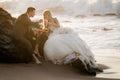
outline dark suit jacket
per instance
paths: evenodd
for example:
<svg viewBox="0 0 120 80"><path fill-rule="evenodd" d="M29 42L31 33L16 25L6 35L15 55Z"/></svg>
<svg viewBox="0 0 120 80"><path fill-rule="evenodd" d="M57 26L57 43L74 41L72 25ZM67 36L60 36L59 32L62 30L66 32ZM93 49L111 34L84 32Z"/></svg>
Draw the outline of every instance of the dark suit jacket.
<svg viewBox="0 0 120 80"><path fill-rule="evenodd" d="M17 19L15 23L15 29L19 32L24 36L30 32L31 31L31 27L34 26L35 27L39 27L39 24L36 22L32 22L28 16L26 12L25 14L20 15Z"/></svg>

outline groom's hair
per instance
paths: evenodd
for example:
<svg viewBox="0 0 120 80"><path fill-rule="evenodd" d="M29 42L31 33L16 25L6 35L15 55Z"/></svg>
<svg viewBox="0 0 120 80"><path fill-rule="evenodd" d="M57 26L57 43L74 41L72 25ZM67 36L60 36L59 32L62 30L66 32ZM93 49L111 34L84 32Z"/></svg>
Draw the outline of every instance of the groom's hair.
<svg viewBox="0 0 120 80"><path fill-rule="evenodd" d="M34 7L28 7L27 12L28 13L33 11L36 10Z"/></svg>

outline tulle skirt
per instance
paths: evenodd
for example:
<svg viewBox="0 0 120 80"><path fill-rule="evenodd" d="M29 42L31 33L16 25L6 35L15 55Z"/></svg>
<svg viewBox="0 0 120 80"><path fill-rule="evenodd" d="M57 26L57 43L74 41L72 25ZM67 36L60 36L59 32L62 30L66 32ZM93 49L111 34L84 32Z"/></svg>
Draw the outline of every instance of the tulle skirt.
<svg viewBox="0 0 120 80"><path fill-rule="evenodd" d="M53 33L50 34L47 41L46 42L44 46L44 50L46 58L46 59L51 61L55 64L65 64L70 63L77 59L79 59L85 64L83 65L89 64L94 67L96 66L94 56L91 51L87 44L79 37L77 33L75 33L72 29L68 28L59 28L55 30L54 29Z"/></svg>

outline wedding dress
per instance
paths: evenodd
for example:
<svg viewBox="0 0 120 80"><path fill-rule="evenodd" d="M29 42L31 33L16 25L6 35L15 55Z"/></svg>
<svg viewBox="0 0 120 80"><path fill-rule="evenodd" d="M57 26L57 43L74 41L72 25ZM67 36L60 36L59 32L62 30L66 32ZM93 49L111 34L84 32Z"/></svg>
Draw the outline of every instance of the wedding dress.
<svg viewBox="0 0 120 80"><path fill-rule="evenodd" d="M71 63L78 59L84 64L86 70L91 73L96 73L96 70L102 71L98 69L98 65L97 65L93 54L86 43L81 39L75 31L69 28L65 27L56 28L52 26L51 28L50 26L50 28L52 32L51 34L50 32L50 34L47 41L46 42L44 46L44 50L46 58L46 59L51 61L55 64L66 64Z"/></svg>

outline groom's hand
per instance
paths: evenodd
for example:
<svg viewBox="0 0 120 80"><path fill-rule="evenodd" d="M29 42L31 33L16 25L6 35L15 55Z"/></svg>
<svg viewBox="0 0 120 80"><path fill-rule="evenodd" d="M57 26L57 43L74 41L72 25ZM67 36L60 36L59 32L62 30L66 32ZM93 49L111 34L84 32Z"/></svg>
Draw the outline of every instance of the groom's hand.
<svg viewBox="0 0 120 80"><path fill-rule="evenodd" d="M38 29L34 30L34 35L38 35L42 32L41 29Z"/></svg>
<svg viewBox="0 0 120 80"><path fill-rule="evenodd" d="M50 30L47 28L46 28L42 31L45 32L49 33Z"/></svg>

